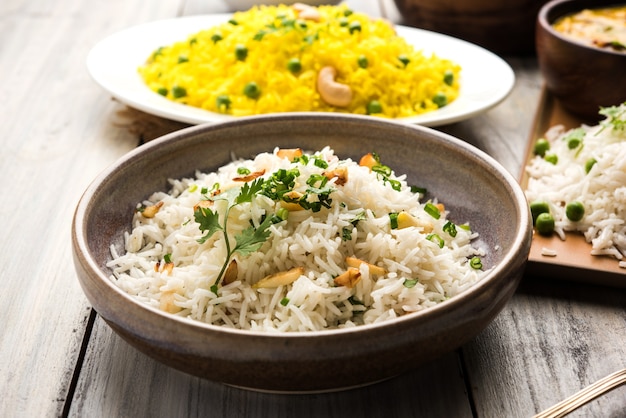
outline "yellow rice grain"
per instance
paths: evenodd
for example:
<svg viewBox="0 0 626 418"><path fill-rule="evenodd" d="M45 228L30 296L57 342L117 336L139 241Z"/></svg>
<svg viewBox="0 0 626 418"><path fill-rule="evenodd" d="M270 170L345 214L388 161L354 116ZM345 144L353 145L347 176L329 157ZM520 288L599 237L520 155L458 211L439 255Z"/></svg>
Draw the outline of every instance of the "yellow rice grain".
<svg viewBox="0 0 626 418"><path fill-rule="evenodd" d="M364 14L353 12L344 5L317 7L322 19L318 22L298 19L296 10L289 6L276 6L259 6L233 15L230 21L193 34L188 39L158 48L138 71L149 88L172 100L211 111L240 116L276 112L313 111L367 114L368 103L378 100L383 110L378 116L393 118L410 117L434 110L445 104L437 103L436 96L443 97L447 105L458 97L460 66L452 61L417 50L396 33L389 23L380 19L374 20ZM316 88L317 72L324 66L333 66L337 71L337 82L351 86L353 98L349 106L342 108L333 107L322 100ZM244 95L244 87L252 81L258 84L261 94L257 99ZM300 59L302 70L294 74L288 70L288 61L293 58ZM235 51L238 45L247 48L247 56L242 60L237 58ZM358 65L364 56L367 61L366 69ZM360 24L360 30L349 30L355 24ZM401 56L408 60L408 64L404 64Z"/></svg>

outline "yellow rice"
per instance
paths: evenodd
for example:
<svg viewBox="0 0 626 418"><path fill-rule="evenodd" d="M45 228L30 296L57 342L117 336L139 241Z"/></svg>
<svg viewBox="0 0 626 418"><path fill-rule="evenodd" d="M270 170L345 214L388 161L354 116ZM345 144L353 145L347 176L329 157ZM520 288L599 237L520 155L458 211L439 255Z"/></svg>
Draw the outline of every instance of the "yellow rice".
<svg viewBox="0 0 626 418"><path fill-rule="evenodd" d="M240 116L275 112L314 111L368 114L368 104L377 100L383 110L376 115L393 118L410 117L434 110L455 100L458 96L460 66L449 60L417 50L396 33L389 23L380 19L374 20L362 13L353 12L344 5L317 7L322 18L319 22L297 19L298 13L290 6L257 6L247 11L234 13L230 21L193 34L185 40L157 49L138 70L149 88L172 100L211 111ZM350 86L354 96L347 107L340 108L331 106L323 102L316 88L317 73L324 66L333 66L337 71L337 82ZM244 87L253 81L260 87L260 96L252 99L244 94ZM288 60L298 58L303 68L294 74L288 68ZM238 45L246 47L247 55L243 60L237 58L235 51ZM360 30L350 29L360 24ZM368 64L363 68L364 57Z"/></svg>

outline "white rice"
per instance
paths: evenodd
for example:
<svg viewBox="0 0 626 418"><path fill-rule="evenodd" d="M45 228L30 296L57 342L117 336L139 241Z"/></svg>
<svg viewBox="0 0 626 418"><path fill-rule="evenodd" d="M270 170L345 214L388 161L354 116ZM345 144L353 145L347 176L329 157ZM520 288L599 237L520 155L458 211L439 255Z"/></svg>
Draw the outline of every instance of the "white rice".
<svg viewBox="0 0 626 418"><path fill-rule="evenodd" d="M329 164L325 170L312 164L293 163L276 155L277 151L259 154L252 160L237 160L212 173L196 173L196 177L170 181L172 188L169 193L157 192L141 203L147 207L163 201L163 205L153 218L147 218L137 211L133 218L133 228L125 235L125 247L122 252L111 246L113 259L108 265L113 271L112 280L122 289L142 302L180 316L216 325L243 329L276 332L307 331L355 326L383 321L431 307L466 290L484 276L485 272L470 266L469 259L485 255L470 244L478 234L458 226L455 238L443 230L447 216L445 210L437 220L426 212L419 193L412 192L404 176L390 178L399 180L402 190L396 191L373 172L351 160L340 160L329 147L314 153ZM232 181L241 166L255 172L263 169L265 180L280 168L299 168L300 174L297 183L302 191L310 174L320 174L338 167L347 167L349 180L343 185L333 184L332 207L315 212L307 210L291 211L287 220L270 226L271 234L259 250L245 256L235 254L239 274L234 282L213 288L226 257L224 235L219 231L203 244L196 241L204 235L194 217L194 207L202 198L202 188L212 189L216 182L222 191L243 184ZM257 196L249 203L242 203L231 208L228 225L231 246L235 244L234 235L253 224L259 225L261 217L275 213L279 204L265 196ZM360 266L361 279L353 288L335 285L333 278L347 270L346 259L349 255L386 269L382 277L371 273L367 263ZM433 224L435 233L446 242L442 249L419 226L391 230L389 213L404 211ZM251 286L269 274L304 266L304 273L293 283L272 288L256 288ZM170 255L174 267L169 271L164 268L166 254ZM224 211L226 201L216 201L214 207ZM351 232L351 239L342 239L344 227ZM404 282L416 279L418 283L411 287ZM351 222L361 214L355 228Z"/></svg>
<svg viewBox="0 0 626 418"><path fill-rule="evenodd" d="M550 152L558 157L557 164L552 164L540 156L535 156L526 167L529 177L526 195L529 202L544 201L548 203L555 222L555 233L564 240L566 231L577 231L584 234L586 241L591 243L591 255L607 255L622 260L626 254L626 103L612 109L616 116L606 118L597 125L593 126L583 125L579 127L584 133L581 147L569 149L566 138L575 130L567 130L561 125L551 127L544 136L550 143ZM580 201L585 209L584 218L577 222L569 221L565 213L566 204L573 201ZM585 165L592 158L597 161L590 171L586 174Z"/></svg>

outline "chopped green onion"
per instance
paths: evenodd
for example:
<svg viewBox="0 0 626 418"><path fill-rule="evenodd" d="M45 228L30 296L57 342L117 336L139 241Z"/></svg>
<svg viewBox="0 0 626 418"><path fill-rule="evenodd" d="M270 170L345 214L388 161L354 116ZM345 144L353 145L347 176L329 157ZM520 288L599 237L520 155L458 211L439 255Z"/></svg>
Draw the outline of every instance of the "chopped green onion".
<svg viewBox="0 0 626 418"><path fill-rule="evenodd" d="M457 233L457 232L455 224L450 221L448 221L443 227L443 231L448 233L451 237L456 237Z"/></svg>
<svg viewBox="0 0 626 418"><path fill-rule="evenodd" d="M324 160L322 158L316 157L314 160L314 165L317 167L324 169L328 168L328 163Z"/></svg>
<svg viewBox="0 0 626 418"><path fill-rule="evenodd" d="M184 63L189 61L188 57L183 55L179 55L178 60L178 64Z"/></svg>
<svg viewBox="0 0 626 418"><path fill-rule="evenodd" d="M450 86L453 84L454 80L454 75L453 71L449 70L446 70L444 74L444 78L443 79L445 84L449 85Z"/></svg>
<svg viewBox="0 0 626 418"><path fill-rule="evenodd" d="M405 55L403 54L398 56L398 59L403 65L405 67L410 63L410 59Z"/></svg>
<svg viewBox="0 0 626 418"><path fill-rule="evenodd" d="M470 259L469 263L472 268L477 270L482 268L482 262L480 258L481 257L475 256Z"/></svg>
<svg viewBox="0 0 626 418"><path fill-rule="evenodd" d="M286 297L285 297L281 299L280 303L282 306L286 306L289 303L290 299Z"/></svg>
<svg viewBox="0 0 626 418"><path fill-rule="evenodd" d="M433 234L435 233L427 235L426 239L430 241L434 242L440 247L438 248L443 248L445 243L445 241L437 234Z"/></svg>
<svg viewBox="0 0 626 418"><path fill-rule="evenodd" d="M418 279L405 279L405 280L403 283L404 287L409 288L413 288L418 283Z"/></svg>
<svg viewBox="0 0 626 418"><path fill-rule="evenodd" d="M157 93L163 96L167 96L168 92L168 89L163 87L161 87L157 89Z"/></svg>
<svg viewBox="0 0 626 418"><path fill-rule="evenodd" d="M171 258L171 254L169 253L164 255L164 259L165 263L170 263L172 262Z"/></svg>
<svg viewBox="0 0 626 418"><path fill-rule="evenodd" d="M282 221L287 220L289 216L289 210L285 209L287 208L280 207L277 211L276 214Z"/></svg>
<svg viewBox="0 0 626 418"><path fill-rule="evenodd" d="M224 37L220 34L218 33L211 35L211 40L215 43L216 43L222 40L223 38Z"/></svg>
<svg viewBox="0 0 626 418"><path fill-rule="evenodd" d="M429 202L427 203L426 203L424 207L424 211L434 218L439 219L441 215L440 211L436 206Z"/></svg>
<svg viewBox="0 0 626 418"><path fill-rule="evenodd" d="M360 55L357 60L359 67L364 69L368 67L368 58L364 55Z"/></svg>
<svg viewBox="0 0 626 418"><path fill-rule="evenodd" d="M414 186L410 186L410 191L415 194L419 193L420 194L424 195L427 193L427 189L422 187Z"/></svg>
<svg viewBox="0 0 626 418"><path fill-rule="evenodd" d="M597 160L594 158L589 158L585 163L585 173L588 174L596 163L597 163Z"/></svg>
<svg viewBox="0 0 626 418"><path fill-rule="evenodd" d="M390 223L391 230L392 229L397 229L398 227L398 213L396 212L391 212L393 213L389 213Z"/></svg>
<svg viewBox="0 0 626 418"><path fill-rule="evenodd" d="M237 169L237 173L240 175L247 175L251 173L251 172L248 168L242 167L238 167Z"/></svg>

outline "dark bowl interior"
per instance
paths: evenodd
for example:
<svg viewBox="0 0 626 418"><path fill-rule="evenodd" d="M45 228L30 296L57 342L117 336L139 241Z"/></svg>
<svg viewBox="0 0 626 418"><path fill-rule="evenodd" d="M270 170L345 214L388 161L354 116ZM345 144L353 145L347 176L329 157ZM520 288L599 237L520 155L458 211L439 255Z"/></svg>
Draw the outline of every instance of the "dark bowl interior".
<svg viewBox="0 0 626 418"><path fill-rule="evenodd" d="M536 43L538 62L545 80L546 87L559 101L566 110L588 123L595 123L602 118L598 113L600 108L620 104L626 101L626 53L599 49L567 38L555 30L551 25L559 18L589 8L601 8L624 5L624 1L608 0L556 0L544 5L538 16Z"/></svg>
<svg viewBox="0 0 626 418"><path fill-rule="evenodd" d="M460 346L487 326L513 294L521 278L530 247L531 226L529 212L522 190L511 175L487 155L463 142L431 129L357 116L293 114L252 117L230 122L192 127L153 141L127 154L100 175L87 189L77 207L72 230L74 260L81 285L96 310L116 332L141 351L166 364L188 373L233 385L264 390L295 392L322 391L357 386L391 377ZM423 186L445 203L458 222L468 221L481 234L479 244L490 252L483 264L493 269L485 279L469 290L433 308L381 324L350 329L276 335L226 329L173 316L139 303L118 289L110 280L106 263L111 259L109 248L112 243L122 250L123 232L130 229L132 212L136 204L156 190L169 190L167 179L193 175L196 169L213 170L231 161L232 153L244 159L277 147L316 150L330 145L340 157L357 159L365 153L375 151L398 173L407 173L409 181Z"/></svg>
<svg viewBox="0 0 626 418"><path fill-rule="evenodd" d="M533 54L535 50L534 36L536 17L540 7L548 0L514 0L504 1L482 0L468 0L464 1L450 0L433 1L429 0L394 0L397 7L402 17L402 23L424 29L440 32L472 42L500 54Z"/></svg>

